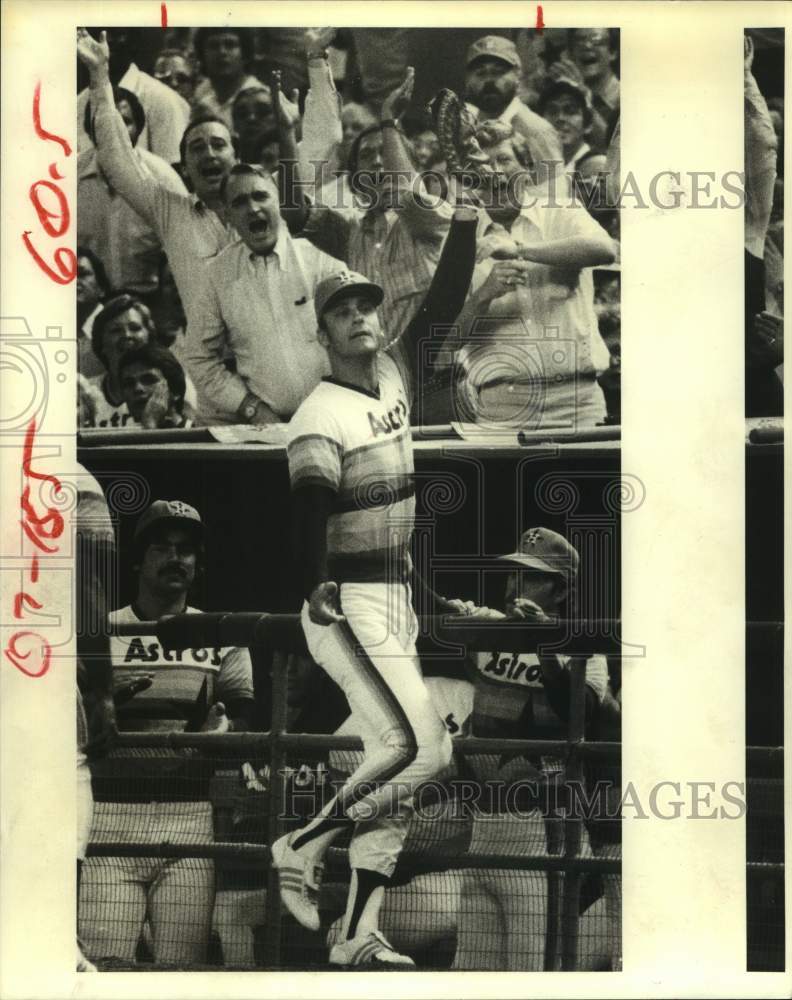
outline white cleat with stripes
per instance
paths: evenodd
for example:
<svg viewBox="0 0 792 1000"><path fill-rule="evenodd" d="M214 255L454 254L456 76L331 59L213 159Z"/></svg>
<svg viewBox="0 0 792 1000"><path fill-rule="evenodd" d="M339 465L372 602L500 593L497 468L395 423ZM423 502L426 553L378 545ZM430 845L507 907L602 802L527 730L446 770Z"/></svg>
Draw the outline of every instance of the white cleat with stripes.
<svg viewBox="0 0 792 1000"><path fill-rule="evenodd" d="M346 967L389 969L408 969L415 968L415 963L411 958L396 951L380 931L376 930L336 944L330 950L329 961L331 965Z"/></svg>
<svg viewBox="0 0 792 1000"><path fill-rule="evenodd" d="M289 844L292 834L286 834L274 842L271 849L272 864L278 870L281 900L297 921L305 928L315 931L320 928L320 919L318 909L319 890L324 866L315 862L292 849Z"/></svg>

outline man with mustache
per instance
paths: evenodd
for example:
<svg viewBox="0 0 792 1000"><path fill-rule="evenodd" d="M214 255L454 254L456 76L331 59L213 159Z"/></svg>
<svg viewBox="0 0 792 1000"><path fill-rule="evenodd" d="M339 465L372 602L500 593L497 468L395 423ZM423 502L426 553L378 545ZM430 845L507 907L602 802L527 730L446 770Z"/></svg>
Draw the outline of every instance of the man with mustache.
<svg viewBox="0 0 792 1000"><path fill-rule="evenodd" d="M468 48L465 84L468 109L482 122L495 119L511 126L515 132L527 140L530 156L541 181L563 165L561 145L554 127L533 111L516 96L522 67L514 42L502 36L488 35L477 40Z"/></svg>
<svg viewBox="0 0 792 1000"><path fill-rule="evenodd" d="M81 879L80 933L88 956L94 960L113 958L132 964L146 918L151 926L153 961L183 967L206 961L215 895L215 871L211 859L167 857L167 853L156 857L105 857L86 860ZM119 730L128 732L237 731L250 728L254 696L250 655L245 647L166 649L155 637L142 630L140 635L110 637L114 692ZM206 759L169 749L147 751L144 757L135 749L117 748L91 770L96 804L91 838L95 841L185 845L212 842L214 833L208 783L213 770ZM156 500L140 517L133 536L133 568L137 575L137 591L131 604L108 615L111 626L156 620L165 615L198 611L186 602L202 557L203 527L198 510L181 500Z"/></svg>

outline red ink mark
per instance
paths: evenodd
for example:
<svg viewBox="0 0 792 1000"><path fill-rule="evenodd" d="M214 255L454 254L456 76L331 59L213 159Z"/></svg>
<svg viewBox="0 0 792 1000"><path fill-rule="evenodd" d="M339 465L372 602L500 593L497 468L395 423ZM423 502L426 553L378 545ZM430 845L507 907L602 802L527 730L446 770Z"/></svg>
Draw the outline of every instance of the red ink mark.
<svg viewBox="0 0 792 1000"><path fill-rule="evenodd" d="M20 620L23 616L22 610L24 604L36 610L40 610L44 606L30 595L24 592L20 592L15 595L14 604L14 617Z"/></svg>
<svg viewBox="0 0 792 1000"><path fill-rule="evenodd" d="M51 648L48 642L36 633L28 631L20 631L12 635L7 646L4 651L7 657L17 669L27 676L35 678L41 677L49 670L51 654ZM28 659L32 651L20 652L17 648L18 641L30 635L41 643L42 655L39 670L28 669L21 661Z"/></svg>
<svg viewBox="0 0 792 1000"><path fill-rule="evenodd" d="M42 516L37 513L30 499L31 480L50 483L56 496L64 492L61 482L53 475L37 472L32 468L33 452L36 430L36 421L34 417L28 425L23 452L22 468L26 483L20 499L20 504L25 517L21 523L26 535L35 546L42 551L49 553L58 551L58 546L47 546L41 539L53 540L59 538L64 529L63 517L56 509L48 507ZM35 678L43 676L50 669L51 647L47 640L37 633L30 631L21 631L13 634L4 650L6 656L16 668L27 676ZM14 617L19 620L24 617L25 609L41 610L43 605L28 593L21 591L14 596ZM33 648L23 651L18 648L18 643L29 636L38 641L41 657L38 669L29 669L25 662L30 658ZM38 552L33 552L29 573L33 583L38 582L39 570Z"/></svg>
<svg viewBox="0 0 792 1000"><path fill-rule="evenodd" d="M57 274L41 256L32 244L30 238L30 231L25 231L22 236L24 244L38 266L49 278L59 284L66 285L75 279L77 263L75 253L68 248L58 248L54 254L54 260L61 273ZM67 263L62 262L64 257Z"/></svg>
<svg viewBox="0 0 792 1000"><path fill-rule="evenodd" d="M40 100L41 82L39 81L36 85L34 93L33 104L33 122L34 128L38 137L44 140L58 142L63 148L65 156L71 156L71 148L67 140L52 133L44 129L41 124L40 117Z"/></svg>
<svg viewBox="0 0 792 1000"><path fill-rule="evenodd" d="M161 3L161 27L164 29L168 27L167 10L166 3Z"/></svg>
<svg viewBox="0 0 792 1000"><path fill-rule="evenodd" d="M54 161L49 167L49 174L52 180L40 180L33 183L29 190L29 197L41 225L48 236L59 239L68 232L71 220L68 202L65 195L53 181L63 179L64 175L59 172L57 165ZM25 230L22 235L24 245L39 268L55 283L66 285L76 278L77 261L73 251L65 247L56 248L52 259L57 271L46 261L33 244L31 230ZM39 80L35 88L33 102L33 124L37 137L60 144L66 156L71 156L71 147L65 139L42 128L40 117L41 84ZM47 207L43 204L39 192L41 188L54 194L56 204Z"/></svg>
<svg viewBox="0 0 792 1000"><path fill-rule="evenodd" d="M40 180L31 185L29 192L29 197L38 216L40 222L46 233L51 237L58 238L64 235L68 230L70 222L70 211L66 197L57 185L51 181L45 180ZM57 211L52 211L42 204L39 195L39 188L43 188L53 193L57 201ZM54 226L51 222L52 218L58 220Z"/></svg>
<svg viewBox="0 0 792 1000"><path fill-rule="evenodd" d="M537 9L536 24L536 28L537 32L541 34L545 26L543 18L543 13L542 6L538 4Z"/></svg>

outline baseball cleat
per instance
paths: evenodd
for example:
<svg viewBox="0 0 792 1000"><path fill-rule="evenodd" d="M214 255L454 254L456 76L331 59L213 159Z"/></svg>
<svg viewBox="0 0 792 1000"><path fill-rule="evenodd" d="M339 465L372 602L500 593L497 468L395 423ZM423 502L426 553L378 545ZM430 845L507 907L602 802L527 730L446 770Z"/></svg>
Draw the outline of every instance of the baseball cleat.
<svg viewBox="0 0 792 1000"><path fill-rule="evenodd" d="M397 969L415 968L415 963L411 958L396 951L380 931L376 930L336 944L330 950L329 961L331 965L347 967L373 967Z"/></svg>
<svg viewBox="0 0 792 1000"><path fill-rule="evenodd" d="M271 849L272 864L278 872L281 900L297 921L307 929L315 931L321 926L318 908L319 889L324 866L304 856L290 847L291 834L286 834L274 842Z"/></svg>

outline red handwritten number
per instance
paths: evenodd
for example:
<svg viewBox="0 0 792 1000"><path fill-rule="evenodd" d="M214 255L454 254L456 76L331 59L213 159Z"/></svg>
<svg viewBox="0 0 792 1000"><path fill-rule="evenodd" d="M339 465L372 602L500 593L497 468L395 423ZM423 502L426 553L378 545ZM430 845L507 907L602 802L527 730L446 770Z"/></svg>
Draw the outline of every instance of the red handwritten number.
<svg viewBox="0 0 792 1000"><path fill-rule="evenodd" d="M51 648L48 642L36 633L28 631L21 631L13 634L4 652L15 667L27 676L37 678L46 674L50 666ZM18 641L31 635L41 643L41 657L39 670L31 670L20 661L27 661L32 651L21 652L17 647Z"/></svg>
<svg viewBox="0 0 792 1000"><path fill-rule="evenodd" d="M21 523L29 539L42 551L51 553L58 550L57 546L50 547L43 542L42 537L51 540L59 538L64 529L63 517L56 509L47 507L45 513L39 516L30 500L31 480L51 483L56 496L63 492L62 484L55 476L35 471L32 466L36 429L36 421L34 417L28 425L23 452L22 468L26 483L19 501L25 518ZM51 647L47 640L37 633L30 631L19 631L12 635L4 651L5 655L18 670L27 676L37 678L46 674L50 667ZM14 618L23 619L25 608L39 610L44 606L27 592L21 591L14 596ZM34 583L38 580L39 570L38 553L34 553L30 569L31 579ZM40 657L37 668L30 667L36 661L30 659L37 640ZM30 638L29 649L19 648L20 641Z"/></svg>
<svg viewBox="0 0 792 1000"><path fill-rule="evenodd" d="M34 93L33 104L33 124L37 136L43 140L56 142L62 146L64 153L67 157L71 155L71 148L67 140L44 129L41 124L40 113L40 100L41 84L39 80L36 85Z"/></svg>
<svg viewBox="0 0 792 1000"><path fill-rule="evenodd" d="M62 191L52 181L40 180L30 186L29 197L45 233L54 238L59 238L66 234L70 225L70 214L68 202ZM57 248L53 255L54 268L42 256L33 244L29 230L22 233L23 243L38 267L53 281L62 285L70 284L76 277L77 263L75 254L71 249L64 247ZM71 155L71 148L67 140L44 129L41 123L40 103L41 99L41 83L37 82L34 92L32 113L34 130L39 138L59 144L67 157ZM53 211L42 204L39 192L40 187L46 189L53 193L57 201L57 211ZM56 163L51 163L49 169L49 173L53 180L63 179L57 170Z"/></svg>
<svg viewBox="0 0 792 1000"><path fill-rule="evenodd" d="M536 30L541 34L545 26L543 18L543 13L542 6L538 4L537 8L536 25Z"/></svg>
<svg viewBox="0 0 792 1000"><path fill-rule="evenodd" d="M164 29L168 27L167 10L166 3L161 3L161 27Z"/></svg>
<svg viewBox="0 0 792 1000"><path fill-rule="evenodd" d="M29 192L29 196L41 224L47 234L56 238L64 235L68 230L70 222L70 211L66 197L57 185L51 181L40 180L31 185ZM50 191L54 194L58 204L58 211L52 211L42 204L38 192L39 187ZM51 219L59 220L56 225L51 224Z"/></svg>

